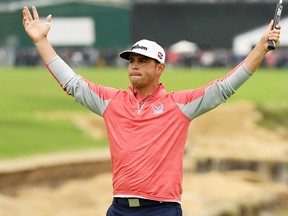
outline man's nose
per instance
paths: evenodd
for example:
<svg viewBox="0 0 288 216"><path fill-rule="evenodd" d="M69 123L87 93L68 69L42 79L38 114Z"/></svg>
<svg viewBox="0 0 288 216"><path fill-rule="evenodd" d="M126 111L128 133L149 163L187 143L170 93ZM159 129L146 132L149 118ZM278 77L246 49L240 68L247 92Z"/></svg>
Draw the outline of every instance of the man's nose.
<svg viewBox="0 0 288 216"><path fill-rule="evenodd" d="M133 62L132 65L132 69L139 69L139 64L137 62Z"/></svg>

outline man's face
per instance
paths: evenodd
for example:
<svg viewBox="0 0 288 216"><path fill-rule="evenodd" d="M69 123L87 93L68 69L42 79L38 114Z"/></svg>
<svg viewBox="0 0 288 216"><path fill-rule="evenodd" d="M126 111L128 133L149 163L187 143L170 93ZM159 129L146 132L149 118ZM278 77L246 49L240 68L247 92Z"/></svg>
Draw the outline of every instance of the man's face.
<svg viewBox="0 0 288 216"><path fill-rule="evenodd" d="M157 63L157 61L153 59L139 54L135 53L131 54L129 58L128 75L130 81L132 85L136 88L144 88L150 85L158 85L159 81L159 78L162 72L159 71L159 67L160 63Z"/></svg>

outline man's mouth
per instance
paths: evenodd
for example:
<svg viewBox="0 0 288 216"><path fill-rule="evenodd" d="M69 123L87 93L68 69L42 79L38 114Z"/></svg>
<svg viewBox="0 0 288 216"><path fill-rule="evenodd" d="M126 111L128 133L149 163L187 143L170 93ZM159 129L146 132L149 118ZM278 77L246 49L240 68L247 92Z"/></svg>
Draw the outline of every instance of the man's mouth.
<svg viewBox="0 0 288 216"><path fill-rule="evenodd" d="M130 78L131 77L141 76L141 73L137 72L133 72L130 74Z"/></svg>

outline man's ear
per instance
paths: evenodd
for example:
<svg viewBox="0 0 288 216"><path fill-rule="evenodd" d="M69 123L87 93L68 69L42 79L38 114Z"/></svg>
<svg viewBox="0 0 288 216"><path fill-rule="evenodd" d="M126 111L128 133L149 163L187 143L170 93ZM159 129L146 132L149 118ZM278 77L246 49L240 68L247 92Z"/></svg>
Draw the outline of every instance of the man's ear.
<svg viewBox="0 0 288 216"><path fill-rule="evenodd" d="M167 66L163 63L161 63L157 65L157 74L161 75L164 71L166 67Z"/></svg>

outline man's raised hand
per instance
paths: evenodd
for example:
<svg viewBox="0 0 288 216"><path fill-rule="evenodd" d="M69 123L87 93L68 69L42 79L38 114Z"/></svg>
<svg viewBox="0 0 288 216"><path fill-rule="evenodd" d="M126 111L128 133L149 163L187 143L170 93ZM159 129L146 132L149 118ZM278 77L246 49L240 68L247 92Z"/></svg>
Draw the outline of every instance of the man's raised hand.
<svg viewBox="0 0 288 216"><path fill-rule="evenodd" d="M46 38L50 29L50 24L52 19L52 15L51 14L46 17L46 21L45 23L40 21L39 16L37 10L35 6L32 6L32 10L33 16L31 14L28 8L26 7L24 7L23 12L23 18L22 23L26 32L35 44L36 43L40 42L42 39L46 39Z"/></svg>

